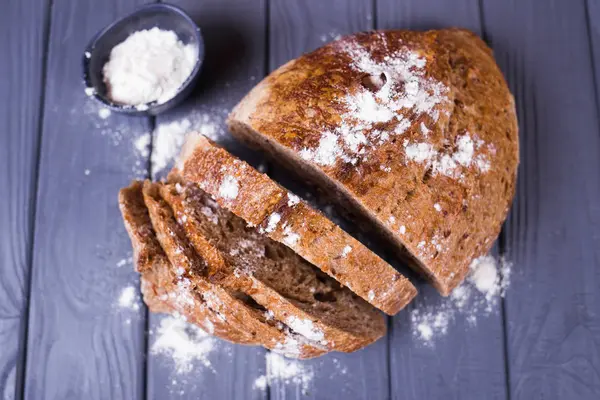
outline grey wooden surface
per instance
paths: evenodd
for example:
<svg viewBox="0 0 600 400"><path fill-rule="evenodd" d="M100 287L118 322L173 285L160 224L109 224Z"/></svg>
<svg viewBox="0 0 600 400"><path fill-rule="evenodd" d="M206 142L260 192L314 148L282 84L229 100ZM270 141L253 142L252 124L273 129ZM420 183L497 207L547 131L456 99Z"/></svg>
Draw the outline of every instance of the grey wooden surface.
<svg viewBox="0 0 600 400"><path fill-rule="evenodd" d="M108 23L141 5L143 0L28 0L7 2L0 16L0 160L0 187L3 192L0 202L0 393L3 399L166 399L170 398L237 399L297 398L398 399L599 399L600 391L600 0L536 0L178 0L173 2L188 10L203 30L207 49L202 78L192 98L179 108L158 118L98 117L98 107L85 96L80 78L81 52L91 36ZM123 310L115 304L122 290L138 283L129 260L131 253L115 201L118 189L134 177L161 176L150 168L149 158L132 153L132 141L159 126L203 113L215 115L220 125L226 112L269 70L342 34L375 28L423 29L461 25L482 35L490 44L516 98L519 119L522 160L515 202L496 249L514 263L512 282L504 302L472 328L460 315L446 335L429 348L413 338L409 309L391 320L388 338L352 355L335 354L304 363L316 375L307 393L297 384L274 383L266 392L253 388L255 379L266 372L265 350L220 343L209 356L213 370L199 368L173 384L173 366L166 357L150 352L161 316L148 315L145 308ZM260 157L223 135L222 144L257 165L263 162ZM417 307L435 306L441 299L431 289L422 284ZM269 164L270 174L281 177L286 173Z"/></svg>

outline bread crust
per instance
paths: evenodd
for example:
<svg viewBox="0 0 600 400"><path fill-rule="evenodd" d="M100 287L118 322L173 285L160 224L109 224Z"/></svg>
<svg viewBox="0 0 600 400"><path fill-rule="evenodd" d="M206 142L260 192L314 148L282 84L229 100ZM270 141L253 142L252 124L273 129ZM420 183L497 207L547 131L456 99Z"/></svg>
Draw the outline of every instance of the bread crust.
<svg viewBox="0 0 600 400"><path fill-rule="evenodd" d="M275 158L301 171L334 196L353 214L366 216L397 245L399 251L408 251L414 259L413 266L428 277L436 288L445 296L465 278L472 260L488 252L501 229L514 195L519 154L518 131L514 100L489 48L473 33L459 28L424 32L402 31L379 31L355 34L331 43L285 64L262 81L235 107L229 118L229 126L235 137L266 150ZM346 100L367 97L374 91L375 103L356 104ZM392 100L397 107L388 110L382 110L378 99ZM367 74L370 81L385 80L383 86L374 88L365 84ZM366 105L372 106L372 113L365 116L360 112ZM384 116L374 122L365 123L364 117L378 119L379 113ZM323 151L325 144L337 151L332 154ZM380 96L387 89L389 97Z"/></svg>
<svg viewBox="0 0 600 400"><path fill-rule="evenodd" d="M263 174L216 145L202 135L191 133L188 137L181 157L171 174L171 178L197 183L201 189L210 194L218 204L260 229L272 239L284 244L374 306L393 316L414 298L416 290L409 280L351 236L337 226L319 212ZM235 186L235 196L230 196L222 189L228 182Z"/></svg>

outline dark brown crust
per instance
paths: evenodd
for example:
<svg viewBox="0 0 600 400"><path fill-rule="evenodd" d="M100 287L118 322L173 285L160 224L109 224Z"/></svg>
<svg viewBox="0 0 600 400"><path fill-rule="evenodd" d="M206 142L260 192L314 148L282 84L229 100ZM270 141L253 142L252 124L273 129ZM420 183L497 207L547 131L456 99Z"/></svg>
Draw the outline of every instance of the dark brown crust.
<svg viewBox="0 0 600 400"><path fill-rule="evenodd" d="M160 195L160 184L156 184L145 181L143 191L145 204L148 208L151 220L156 232L157 238L172 264L177 268L182 267L185 271L178 275L186 277L193 286L193 291L199 293L209 307L221 315L225 324L250 336L253 342L259 344L276 351L280 349L281 345L291 338L301 342L296 354L285 354L302 359L312 358L326 353L327 349L286 330L282 324L282 329L276 328L277 321L273 321L272 325L266 322L261 312L250 307L230 293L227 289L208 282L203 274L207 269L200 266L208 264L194 249L183 230L177 223L171 209Z"/></svg>
<svg viewBox="0 0 600 400"><path fill-rule="evenodd" d="M317 183L340 196L352 213L366 215L400 247L406 249L416 258L416 267L426 274L442 294L447 295L463 280L473 259L488 252L499 232L514 196L518 157L518 130L513 98L489 49L482 40L468 30L448 29L428 32L384 31L357 34L343 38L292 61L279 68L257 85L236 107L230 116L229 125L235 136L265 149L305 172ZM342 160L326 166L300 160L299 151L317 146L323 130L339 125L340 117L346 110L336 100L356 91L363 78L343 49L350 43L357 43L367 48L373 58L382 61L386 55L407 48L426 60L425 76L436 80L448 88L447 101L438 105L439 118L436 122L427 115L417 115L412 109L402 110L402 117L410 119L411 125L402 135L400 140L390 141L370 150L368 159L354 166ZM486 153L492 169L485 174L472 168L465 168L463 180L430 174L426 165L412 162L406 157L403 141L415 142L422 140L419 127L422 122L430 129L429 139L436 152L456 145L458 137L466 132L476 133L480 139L495 149ZM440 251L434 247L436 241L442 243ZM404 226L405 234L399 234L399 226ZM394 126L378 126L383 131Z"/></svg>
<svg viewBox="0 0 600 400"><path fill-rule="evenodd" d="M201 135L190 134L177 167L172 172L171 177L179 176L186 181L194 182L213 197L217 203L253 225L261 227L271 239L283 243L305 259L325 272L376 307L391 315L396 313L412 300L416 294L416 290L412 284L392 267L317 211L301 200L295 204L289 202L293 196L266 175L260 173L244 162L236 158ZM232 199L224 198L220 193L220 187L226 177L234 177L238 188L237 196ZM281 218L272 231L268 229L270 217L276 214ZM290 232L297 235L297 241L285 240Z"/></svg>

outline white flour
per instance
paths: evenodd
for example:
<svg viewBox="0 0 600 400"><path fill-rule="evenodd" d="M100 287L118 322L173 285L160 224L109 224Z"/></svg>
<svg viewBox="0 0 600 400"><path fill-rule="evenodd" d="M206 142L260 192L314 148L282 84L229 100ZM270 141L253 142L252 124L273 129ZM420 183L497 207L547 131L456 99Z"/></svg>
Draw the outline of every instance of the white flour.
<svg viewBox="0 0 600 400"><path fill-rule="evenodd" d="M435 338L447 334L452 323L458 315L463 315L470 325L476 325L478 317L488 315L494 312L500 298L503 297L510 282L510 274L511 264L505 260L497 260L490 256L484 256L476 259L470 264L471 272L465 282L454 290L449 297L434 306L416 307L411 313L412 335L427 345L433 345Z"/></svg>
<svg viewBox="0 0 600 400"><path fill-rule="evenodd" d="M468 131L464 134L456 138L456 151L449 153L435 150L432 145L426 142L422 142L410 143L405 139L403 143L406 158L417 163L422 163L432 167L432 173L455 178L461 178L461 168L467 168L473 165L477 169L483 173L487 172L490 168L490 163L488 158L485 153L482 153L484 142L475 137L474 139ZM487 151L492 151L492 147L486 145Z"/></svg>
<svg viewBox="0 0 600 400"><path fill-rule="evenodd" d="M238 197L239 185L237 180L234 176L228 175L224 177L224 178L219 188L219 195L223 198L229 200L233 200Z"/></svg>
<svg viewBox="0 0 600 400"><path fill-rule="evenodd" d="M449 91L444 85L425 74L426 60L418 54L405 48L387 56L381 61L374 58L368 49L351 39L332 44L340 47L341 52L350 57L353 69L367 76L362 86L338 101L347 110L341 116L341 123L332 129L322 132L318 146L301 149L299 154L303 159L312 161L320 165L334 165L339 159L354 165L368 157L371 149L381 145L395 136L403 134L411 126L411 122L403 116L411 109L419 116L427 115L435 121L439 115L436 105L450 102L445 94ZM418 145L414 149L410 149L415 157L424 160L429 156L430 150ZM382 131L377 127L382 123L390 124L391 128ZM386 40L382 35L381 40Z"/></svg>
<svg viewBox="0 0 600 400"><path fill-rule="evenodd" d="M323 331L316 327L312 321L307 319L301 319L294 316L290 316L284 321L291 329L307 338L312 341L327 343L324 339L324 335Z"/></svg>
<svg viewBox="0 0 600 400"><path fill-rule="evenodd" d="M98 112L98 116L102 119L106 119L110 117L111 113L110 109L104 108L100 108Z"/></svg>
<svg viewBox="0 0 600 400"><path fill-rule="evenodd" d="M147 158L150 154L151 145L152 143L152 169L154 174L160 173L170 166L180 151L180 145L184 142L186 134L191 131L198 132L217 142L225 140L228 134L224 128L224 120L229 110L219 107L204 107L197 111L186 113L184 117L167 122L159 123L154 132L154 143L151 142L153 134L142 130L144 125L131 118L114 117L113 113L110 118L102 118L100 114L104 113L95 101L87 99L82 107L77 107L70 110L70 115L74 118L83 113L92 125L93 131L103 137L114 147L128 146L129 153L125 154L119 151L126 163L132 165L131 170L133 176L139 179L147 176Z"/></svg>
<svg viewBox="0 0 600 400"><path fill-rule="evenodd" d="M136 290L134 286L128 286L121 291L118 301L118 306L123 309L139 310L140 306L137 295Z"/></svg>
<svg viewBox="0 0 600 400"><path fill-rule="evenodd" d="M254 381L254 388L264 390L268 387L276 383L293 384L299 386L303 392L307 392L314 378L314 371L310 365L299 361L287 359L276 353L271 352L266 354L267 367L267 371L266 375L261 376Z"/></svg>
<svg viewBox="0 0 600 400"><path fill-rule="evenodd" d="M103 68L104 79L109 90L109 97L116 103L136 106L140 109L147 109L146 103L156 101L161 104L173 98L181 86L190 75L198 59L198 49L192 45L184 45L173 31L167 31L156 28L134 32L124 41L113 48L109 60Z"/></svg>
<svg viewBox="0 0 600 400"><path fill-rule="evenodd" d="M212 368L209 356L215 348L217 340L195 325L189 324L184 319L170 316L162 319L159 326L156 339L152 346L151 351L156 354L163 354L173 358L177 374L185 374L191 372L197 362L208 368Z"/></svg>
<svg viewBox="0 0 600 400"><path fill-rule="evenodd" d="M222 118L212 114L205 113L189 115L185 118L166 123L159 124L154 133L154 140L151 157L152 169L152 174L157 174L161 172L172 165L173 161L178 156L187 134L193 131L200 133L212 140L218 140L224 133L222 126Z"/></svg>
<svg viewBox="0 0 600 400"><path fill-rule="evenodd" d="M154 132L154 142L153 151L151 157L152 171L153 175L159 173L163 170L171 163L178 154L185 140L185 136L191 130L191 122L187 119L183 119L164 124L160 124Z"/></svg>

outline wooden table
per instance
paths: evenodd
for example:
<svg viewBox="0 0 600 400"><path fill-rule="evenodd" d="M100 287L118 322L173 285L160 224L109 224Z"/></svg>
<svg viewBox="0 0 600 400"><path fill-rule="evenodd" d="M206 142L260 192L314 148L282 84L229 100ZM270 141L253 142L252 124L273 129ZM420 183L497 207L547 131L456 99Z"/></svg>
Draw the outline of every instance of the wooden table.
<svg viewBox="0 0 600 400"><path fill-rule="evenodd" d="M0 389L3 399L155 399L182 398L223 399L311 398L324 399L600 399L600 0L576 0L181 0L173 1L191 13L203 31L207 48L205 67L194 98L175 111L156 118L132 118L113 114L106 120L99 118L81 83L81 52L92 35L116 18L134 10L143 0L17 0L4 3L0 19L0 190ZM266 392L253 389L254 380L265 371L265 350L224 344L210 356L215 373L202 369L172 389L172 365L162 356L148 352L159 319L142 308L125 312L114 306L121 290L138 280L130 265L122 265L131 254L116 202L116 192L137 174L151 175L148 160L132 157L131 140L196 110L230 109L266 72L338 35L376 28L425 28L463 26L481 34L490 44L516 98L520 129L522 159L516 200L498 242L498 251L514 263L511 288L496 310L472 329L460 316L433 348L422 345L411 333L409 310L390 320L390 334L371 347L351 355L334 355L308 362L316 375L305 397L297 385L273 384ZM424 284L416 306L440 300Z"/></svg>

